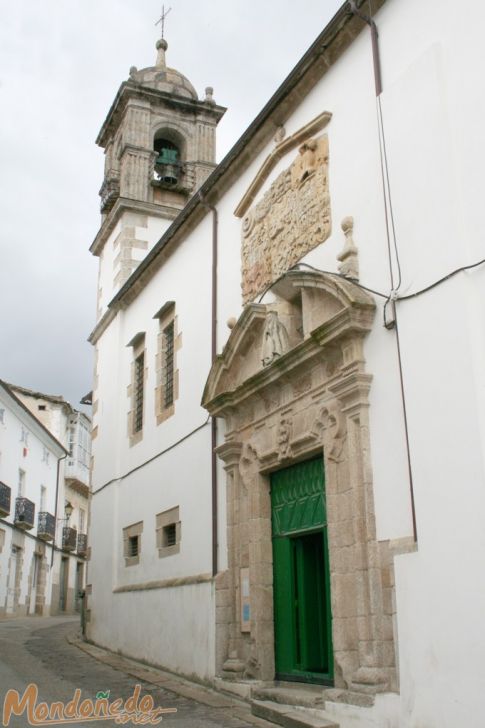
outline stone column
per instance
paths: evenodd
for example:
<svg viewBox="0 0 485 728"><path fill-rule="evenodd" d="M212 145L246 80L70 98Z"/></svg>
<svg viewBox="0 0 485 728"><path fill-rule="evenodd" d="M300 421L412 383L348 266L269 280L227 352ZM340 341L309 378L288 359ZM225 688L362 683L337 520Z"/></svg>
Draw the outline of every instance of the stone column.
<svg viewBox="0 0 485 728"><path fill-rule="evenodd" d="M246 676L264 680L273 680L275 671L274 652L273 570L270 485L269 478L256 473L251 480L249 488L250 507L249 520L249 563L250 585L251 627L251 647L246 669Z"/></svg>
<svg viewBox="0 0 485 728"><path fill-rule="evenodd" d="M239 520L238 493L240 486L239 461L242 447L240 442L230 441L223 444L217 448L217 453L224 463L226 474L227 530L228 570L217 574L216 582L216 673L230 679L240 677L245 664L238 658L238 620L236 595L238 582L237 577L239 558Z"/></svg>
<svg viewBox="0 0 485 728"><path fill-rule="evenodd" d="M340 610L351 609L353 613L344 614L350 621L357 639L358 665L351 677L345 669L345 680L349 687L360 691L379 692L388 689L394 681L390 671L395 671L394 650L383 644L383 600L381 570L376 531L370 452L368 420L368 395L371 377L355 370L331 388L338 395L345 424L341 426L346 435L346 483L340 481L337 496L337 508L340 518L338 525L340 548L345 547L353 557L345 574L333 573L332 587L347 589L345 594L334 594ZM336 641L341 638L337 628ZM347 654L347 667L351 666Z"/></svg>

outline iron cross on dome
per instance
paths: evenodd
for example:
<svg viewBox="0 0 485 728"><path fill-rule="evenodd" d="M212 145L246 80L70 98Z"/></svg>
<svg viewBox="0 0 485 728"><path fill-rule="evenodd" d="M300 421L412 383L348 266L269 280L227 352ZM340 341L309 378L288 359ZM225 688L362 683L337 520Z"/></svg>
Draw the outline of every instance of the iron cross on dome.
<svg viewBox="0 0 485 728"><path fill-rule="evenodd" d="M161 36L162 40L164 38L165 20L165 19L171 10L173 8L169 7L167 11L165 11L165 7L166 6L162 5L162 13L160 18L156 21L155 25L161 24Z"/></svg>

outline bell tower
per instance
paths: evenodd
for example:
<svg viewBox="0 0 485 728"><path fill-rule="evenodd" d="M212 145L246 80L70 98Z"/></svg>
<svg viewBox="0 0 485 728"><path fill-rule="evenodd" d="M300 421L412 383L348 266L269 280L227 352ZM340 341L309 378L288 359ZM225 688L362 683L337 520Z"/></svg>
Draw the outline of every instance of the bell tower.
<svg viewBox="0 0 485 728"><path fill-rule="evenodd" d="M157 56L155 65L141 70L133 66L130 70L129 79L122 83L95 142L105 151L104 179L100 190L102 219L99 231L91 247L91 252L100 257L98 301L98 318L102 316L111 299L215 167L216 128L226 109L214 103L212 87L206 87L204 100L199 99L195 89L186 77L166 64L167 41L162 37L156 44Z"/></svg>

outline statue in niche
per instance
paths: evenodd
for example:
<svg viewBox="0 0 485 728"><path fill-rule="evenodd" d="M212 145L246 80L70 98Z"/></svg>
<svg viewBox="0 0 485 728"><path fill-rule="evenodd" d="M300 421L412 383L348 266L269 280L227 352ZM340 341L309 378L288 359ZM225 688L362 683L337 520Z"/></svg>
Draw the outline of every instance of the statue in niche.
<svg viewBox="0 0 485 728"><path fill-rule="evenodd" d="M262 362L265 367L273 363L273 361L281 356L289 350L289 341L288 334L284 325L280 322L276 311L269 311L267 315L263 333L262 356Z"/></svg>

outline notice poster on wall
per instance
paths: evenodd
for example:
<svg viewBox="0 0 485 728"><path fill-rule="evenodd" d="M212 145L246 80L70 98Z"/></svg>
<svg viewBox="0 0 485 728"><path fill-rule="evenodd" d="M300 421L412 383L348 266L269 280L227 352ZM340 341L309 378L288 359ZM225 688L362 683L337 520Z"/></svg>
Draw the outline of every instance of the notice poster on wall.
<svg viewBox="0 0 485 728"><path fill-rule="evenodd" d="M250 632L250 603L249 568L240 568L240 602L241 612L240 616L241 622L241 632Z"/></svg>

